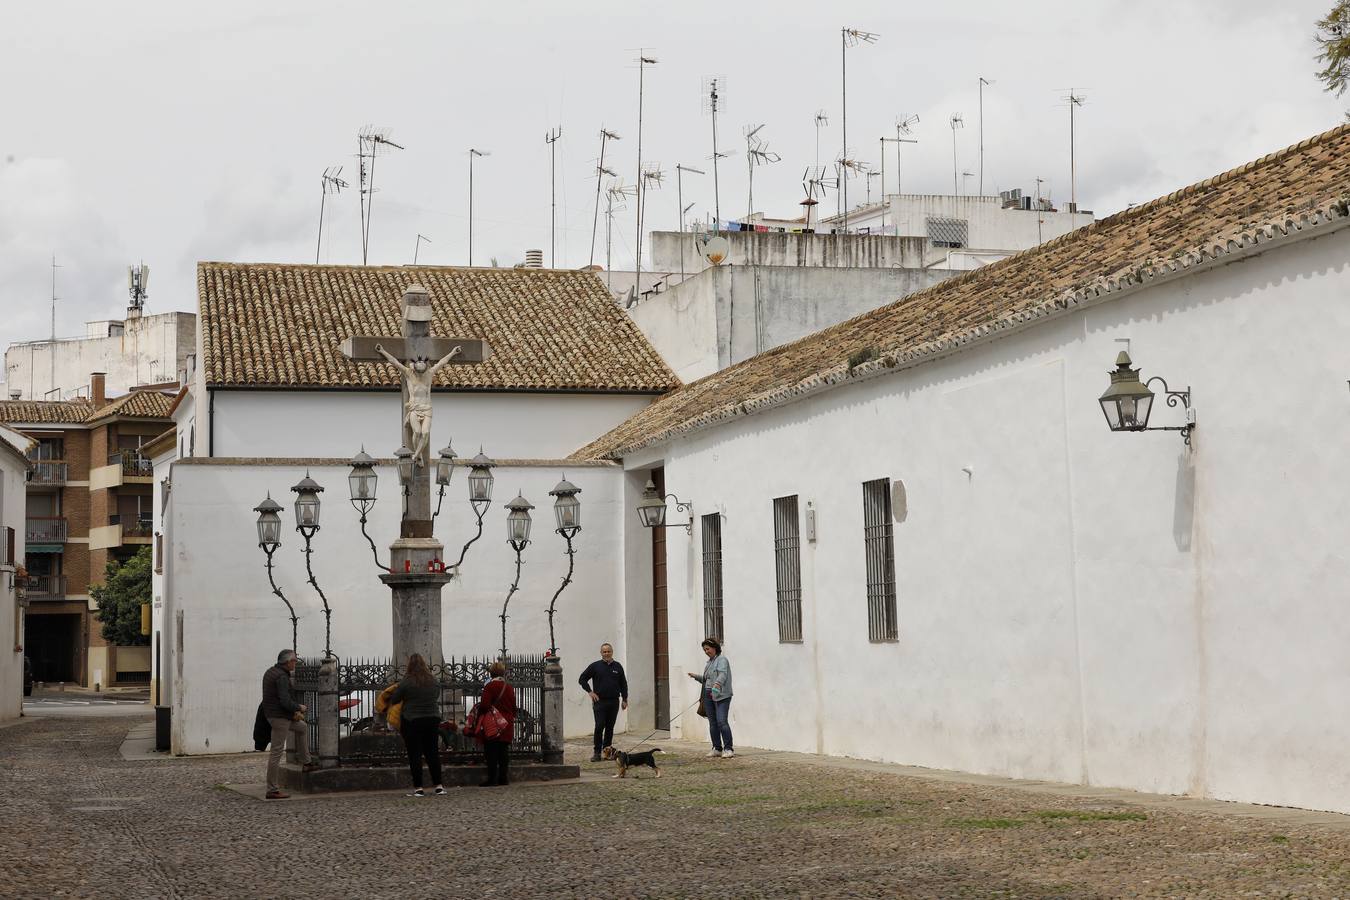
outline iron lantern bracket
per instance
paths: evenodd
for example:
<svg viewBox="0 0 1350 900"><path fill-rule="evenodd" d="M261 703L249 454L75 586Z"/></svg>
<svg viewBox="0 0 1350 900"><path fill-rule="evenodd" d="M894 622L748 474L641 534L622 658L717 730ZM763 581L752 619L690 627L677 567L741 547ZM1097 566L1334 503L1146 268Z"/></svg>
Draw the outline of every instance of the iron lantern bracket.
<svg viewBox="0 0 1350 900"><path fill-rule="evenodd" d="M1194 419L1194 411L1190 406L1191 392L1189 385L1185 390L1177 391L1170 390L1163 376L1153 376L1144 382L1145 387L1149 387L1154 381L1160 382L1167 406L1174 408L1179 406L1187 412L1187 424L1180 426L1160 426L1148 427L1141 430L1150 431L1180 431L1185 446L1190 448L1192 433L1196 426Z"/></svg>

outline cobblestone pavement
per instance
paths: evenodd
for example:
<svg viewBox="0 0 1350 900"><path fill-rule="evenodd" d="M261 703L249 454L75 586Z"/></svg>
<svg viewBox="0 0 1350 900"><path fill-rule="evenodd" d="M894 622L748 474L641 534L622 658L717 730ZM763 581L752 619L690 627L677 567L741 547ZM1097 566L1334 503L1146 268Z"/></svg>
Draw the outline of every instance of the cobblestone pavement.
<svg viewBox="0 0 1350 900"><path fill-rule="evenodd" d="M0 897L152 897L690 897L827 896L874 897L1350 897L1350 830L1042 795L1009 787L944 783L886 773L810 765L751 750L733 760L706 760L686 746L665 757L662 776L561 786L455 789L449 797L418 800L389 795L260 802L221 786L261 781L263 755L136 762L121 761L117 749L133 719L43 718L0 729L0 856L4 861ZM609 774L612 764L582 765Z"/></svg>

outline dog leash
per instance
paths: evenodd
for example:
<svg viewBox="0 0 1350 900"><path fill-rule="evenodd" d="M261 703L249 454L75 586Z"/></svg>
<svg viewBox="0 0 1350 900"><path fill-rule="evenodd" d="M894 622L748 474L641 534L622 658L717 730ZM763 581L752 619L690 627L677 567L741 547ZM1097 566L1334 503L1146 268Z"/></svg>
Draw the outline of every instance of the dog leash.
<svg viewBox="0 0 1350 900"><path fill-rule="evenodd" d="M672 723L690 710L695 708L701 700L701 695L700 699L696 701L688 707L669 720ZM661 729L657 729L631 747L629 752L651 739Z"/></svg>

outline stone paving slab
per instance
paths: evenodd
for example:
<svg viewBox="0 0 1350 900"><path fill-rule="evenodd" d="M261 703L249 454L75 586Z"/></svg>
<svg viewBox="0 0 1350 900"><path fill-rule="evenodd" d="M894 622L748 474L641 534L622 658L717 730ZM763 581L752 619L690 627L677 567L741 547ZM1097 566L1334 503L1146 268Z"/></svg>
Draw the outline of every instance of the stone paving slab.
<svg viewBox="0 0 1350 900"><path fill-rule="evenodd" d="M409 789L370 791L352 791L320 793L289 792L289 799L285 801L265 801L266 787L265 781L246 784L222 784L221 787L254 800L272 803L353 797L396 799L405 799ZM606 775L596 772L584 772L577 778L542 781L528 781L514 782L498 790L510 790L581 785L607 781ZM428 800L447 800L463 792L475 793L486 789L473 785L447 786L447 797L437 797L428 793Z"/></svg>

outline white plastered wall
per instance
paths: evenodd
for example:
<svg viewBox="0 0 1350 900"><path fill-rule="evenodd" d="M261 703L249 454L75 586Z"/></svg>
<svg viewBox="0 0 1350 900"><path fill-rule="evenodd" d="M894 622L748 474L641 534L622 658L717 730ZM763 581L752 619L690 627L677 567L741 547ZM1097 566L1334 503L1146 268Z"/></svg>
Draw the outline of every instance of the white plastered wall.
<svg viewBox="0 0 1350 900"><path fill-rule="evenodd" d="M1345 228L1122 296L910 370L841 388L665 444L629 466L664 459L667 489L695 502L694 515L722 513L727 654L735 673L732 721L738 743L995 774L1350 812L1349 743L1350 647L1350 481L1344 476L1350 417L1345 346L1350 337L1350 230ZM1124 337L1144 377L1164 375L1174 390L1191 386L1199 426L1190 452L1176 432L1112 434L1096 402ZM908 516L894 526L900 640L874 644L867 641L861 482L883 477L905 482ZM702 622L698 537L669 529L673 710L693 702ZM818 540L802 542L804 642L777 641L771 502L790 493L817 510ZM1180 413L1157 400L1152 425L1180 424ZM685 736L705 737L702 720L684 719Z"/></svg>

